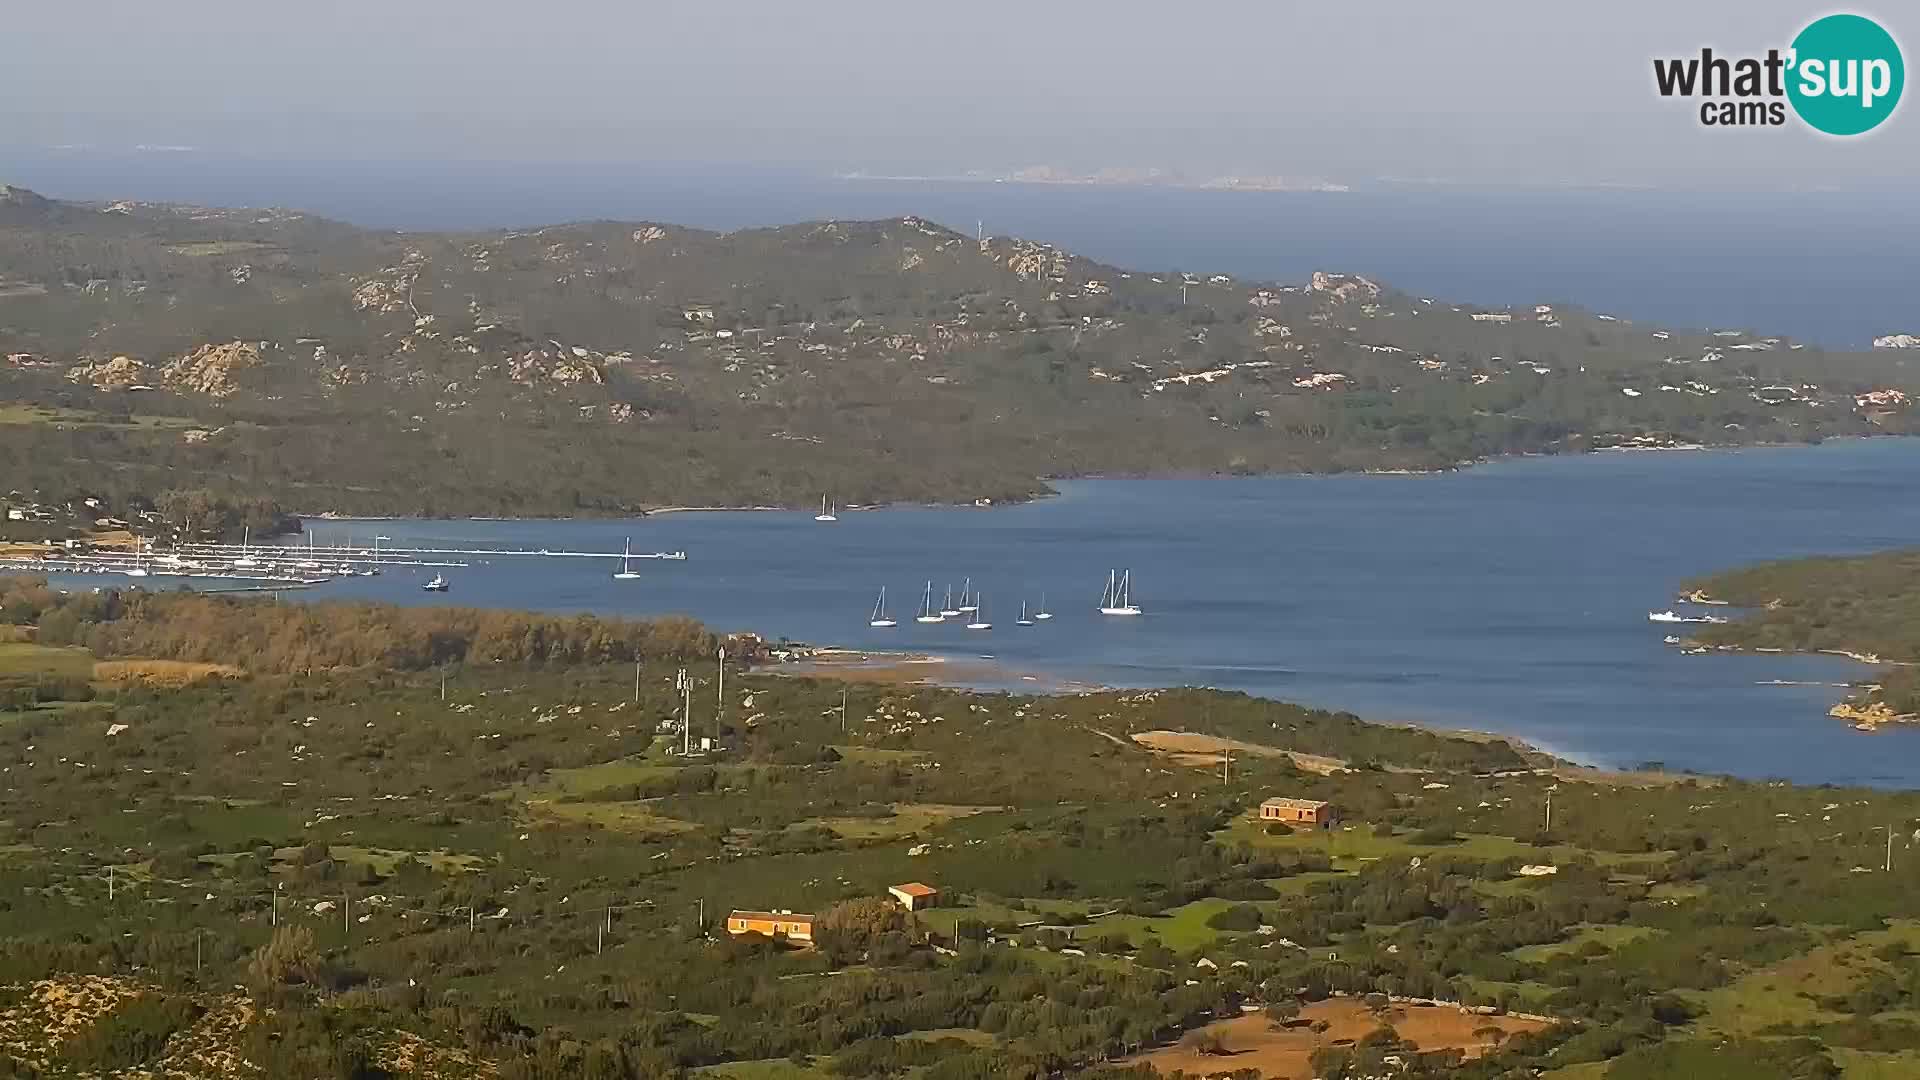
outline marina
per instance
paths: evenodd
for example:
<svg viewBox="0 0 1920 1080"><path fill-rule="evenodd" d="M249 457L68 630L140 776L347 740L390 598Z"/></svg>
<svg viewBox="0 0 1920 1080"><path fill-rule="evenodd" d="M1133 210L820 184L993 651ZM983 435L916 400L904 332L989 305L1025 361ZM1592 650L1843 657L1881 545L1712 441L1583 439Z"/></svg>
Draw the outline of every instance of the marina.
<svg viewBox="0 0 1920 1080"><path fill-rule="evenodd" d="M446 570L465 569L493 559L555 558L560 559L607 559L620 564L612 576L622 581L640 577L630 566L636 560L686 561L686 551L632 552L630 542L618 551L566 550L521 547L383 546L388 537L375 537L370 546L351 542L321 544L310 531L304 543L186 541L167 546L140 537L131 548L105 546L48 548L43 555L15 554L0 556L0 572L87 575L115 575L138 579L148 578L244 582L286 588L313 588L346 578L375 577L394 568ZM448 591L449 584L443 574L436 574L434 592Z"/></svg>

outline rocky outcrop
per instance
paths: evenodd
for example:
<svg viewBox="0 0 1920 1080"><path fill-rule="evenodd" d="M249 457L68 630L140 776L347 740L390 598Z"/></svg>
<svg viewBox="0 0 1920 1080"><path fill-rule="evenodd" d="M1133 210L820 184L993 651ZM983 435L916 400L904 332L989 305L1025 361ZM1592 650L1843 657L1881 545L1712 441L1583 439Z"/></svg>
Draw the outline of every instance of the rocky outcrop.
<svg viewBox="0 0 1920 1080"><path fill-rule="evenodd" d="M1875 338L1872 343L1874 348L1920 348L1920 336L1903 333Z"/></svg>
<svg viewBox="0 0 1920 1080"><path fill-rule="evenodd" d="M1329 295L1336 300L1343 301L1357 297L1376 299L1381 291L1379 285L1359 275L1333 274L1322 271L1314 271L1309 286L1312 292Z"/></svg>
<svg viewBox="0 0 1920 1080"><path fill-rule="evenodd" d="M230 396L241 388L239 379L242 372L262 366L261 345L250 341L205 345L168 363L160 371L161 381L179 392L201 394L214 397Z"/></svg>
<svg viewBox="0 0 1920 1080"><path fill-rule="evenodd" d="M71 381L87 383L101 389L121 389L150 382L152 378L150 370L144 362L122 355L105 361L84 362L71 369L67 376Z"/></svg>
<svg viewBox="0 0 1920 1080"><path fill-rule="evenodd" d="M1847 722L1858 729L1872 730L1883 724L1910 723L1920 721L1920 717L1898 713L1885 703L1876 701L1863 704L1846 700L1830 709L1830 716Z"/></svg>
<svg viewBox="0 0 1920 1080"><path fill-rule="evenodd" d="M570 349L555 349L535 348L506 358L507 373L514 382L530 385L547 382L565 385L603 385L605 379L595 359L605 360L590 350L577 347Z"/></svg>

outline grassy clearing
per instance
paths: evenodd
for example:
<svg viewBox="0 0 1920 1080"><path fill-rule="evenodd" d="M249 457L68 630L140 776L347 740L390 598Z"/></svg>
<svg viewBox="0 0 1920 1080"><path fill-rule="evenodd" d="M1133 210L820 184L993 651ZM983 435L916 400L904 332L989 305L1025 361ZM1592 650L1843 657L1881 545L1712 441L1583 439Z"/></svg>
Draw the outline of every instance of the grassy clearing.
<svg viewBox="0 0 1920 1080"><path fill-rule="evenodd" d="M449 874L478 870L484 866L486 860L479 855L441 851L410 851L336 845L328 848L334 861L370 865L381 875L391 875L400 861L410 857L434 871Z"/></svg>
<svg viewBox="0 0 1920 1080"><path fill-rule="evenodd" d="M658 814L647 801L567 803L536 801L527 804L526 809L535 824L546 823L595 826L626 833L653 836L670 835L697 829L698 824Z"/></svg>
<svg viewBox="0 0 1920 1080"><path fill-rule="evenodd" d="M910 763L931 759L932 751L876 748L848 745L836 745L832 748L841 755L843 760L866 764Z"/></svg>
<svg viewBox="0 0 1920 1080"><path fill-rule="evenodd" d="M984 899L977 899L969 903L938 907L919 912L916 916L921 922L943 934L954 935L958 922L968 919L978 920L989 925L1016 925L1038 921L1044 918L1042 914L1026 907Z"/></svg>
<svg viewBox="0 0 1920 1080"><path fill-rule="evenodd" d="M1870 957L1872 949L1903 937L1893 931L1855 935L1744 975L1724 987L1692 995L1705 1011L1695 1024L1700 1030L1724 1036L1752 1035L1776 1024L1808 1024L1847 1020L1847 1015L1822 1009L1809 996L1843 995L1869 972L1885 967Z"/></svg>
<svg viewBox="0 0 1920 1080"><path fill-rule="evenodd" d="M89 681L93 676L94 659L87 650L80 648L43 646L35 644L14 642L0 645L0 676L47 676Z"/></svg>
<svg viewBox="0 0 1920 1080"><path fill-rule="evenodd" d="M1578 928L1566 941L1524 947L1510 952L1514 958L1526 962L1543 962L1555 956L1573 952L1589 944L1598 944L1610 950L1653 935L1659 932L1651 928L1626 925L1598 925L1590 924Z"/></svg>
<svg viewBox="0 0 1920 1080"><path fill-rule="evenodd" d="M1224 933L1206 925L1206 920L1233 905L1232 901L1208 897L1171 910L1165 916L1153 917L1115 915L1093 922L1083 936L1098 936L1117 933L1125 936L1137 946L1154 939L1179 953L1205 947Z"/></svg>
<svg viewBox="0 0 1920 1080"><path fill-rule="evenodd" d="M995 1044L998 1040L993 1034L973 1028L938 1028L903 1033L900 1038L931 1042L946 1039L952 1039L976 1046L986 1046Z"/></svg>
<svg viewBox="0 0 1920 1080"><path fill-rule="evenodd" d="M799 826L814 825L829 828L844 839L863 841L905 838L923 833L955 820L1005 809L1001 807L921 803L899 803L892 806L893 814L888 817L823 817L800 822Z"/></svg>
<svg viewBox="0 0 1920 1080"><path fill-rule="evenodd" d="M1880 1053L1846 1049L1836 1049L1831 1052L1834 1059L1841 1067L1844 1080L1907 1080L1920 1075L1920 1052Z"/></svg>
<svg viewBox="0 0 1920 1080"><path fill-rule="evenodd" d="M801 1066L784 1059L768 1059L756 1061L739 1062L700 1067L693 1070L694 1075L710 1080L823 1080L834 1075L822 1065Z"/></svg>
<svg viewBox="0 0 1920 1080"><path fill-rule="evenodd" d="M136 682L150 686L177 689L208 679L242 677L246 672L231 665L185 661L140 659L132 660L98 661L92 665L92 679L102 682Z"/></svg>
<svg viewBox="0 0 1920 1080"><path fill-rule="evenodd" d="M1448 854L1492 861L1514 858L1531 863L1562 863L1586 856L1601 864L1669 858L1669 853L1614 853L1568 845L1538 846L1502 836L1462 833L1454 842L1432 845L1414 843L1411 832L1398 831L1392 836L1375 836L1367 823L1354 822L1331 830L1305 830L1279 836L1269 836L1257 820L1241 820L1216 834L1217 839L1265 848L1326 851L1339 869L1350 869L1379 859Z"/></svg>
<svg viewBox="0 0 1920 1080"><path fill-rule="evenodd" d="M190 418L147 414L129 414L125 416L114 416L83 409L52 408L14 403L0 405L0 424L22 425L55 424L71 427L110 428L184 429L199 426L201 422Z"/></svg>
<svg viewBox="0 0 1920 1080"><path fill-rule="evenodd" d="M552 769L547 773L539 795L581 795L615 786L642 783L673 772L676 767L647 761L642 757L630 757L584 767Z"/></svg>
<svg viewBox="0 0 1920 1080"><path fill-rule="evenodd" d="M1566 1066L1541 1074L1540 1080L1603 1080L1611 1063L1607 1061L1598 1061Z"/></svg>

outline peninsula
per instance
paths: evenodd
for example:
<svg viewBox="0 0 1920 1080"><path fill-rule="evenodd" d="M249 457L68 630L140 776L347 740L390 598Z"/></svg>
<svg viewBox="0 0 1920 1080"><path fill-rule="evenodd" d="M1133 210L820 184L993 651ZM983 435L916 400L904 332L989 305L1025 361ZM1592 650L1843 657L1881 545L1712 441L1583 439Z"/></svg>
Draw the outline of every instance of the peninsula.
<svg viewBox="0 0 1920 1080"><path fill-rule="evenodd" d="M1099 264L1040 242L959 232L921 219L810 223L721 234L663 224L594 222L478 234L369 231L291 211L63 201L8 187L0 191L0 456L21 502L63 503L94 496L120 517L168 497L356 515L539 516L627 514L663 506L813 506L828 492L841 503L1018 501L1045 493L1045 477L1446 468L1506 454L1792 442L1915 430L1920 377L1895 348L1840 354L1742 330L1682 331L1556 305L1487 309L1405 294L1356 274L1322 273L1294 283L1247 281L1197 268L1138 271Z"/></svg>

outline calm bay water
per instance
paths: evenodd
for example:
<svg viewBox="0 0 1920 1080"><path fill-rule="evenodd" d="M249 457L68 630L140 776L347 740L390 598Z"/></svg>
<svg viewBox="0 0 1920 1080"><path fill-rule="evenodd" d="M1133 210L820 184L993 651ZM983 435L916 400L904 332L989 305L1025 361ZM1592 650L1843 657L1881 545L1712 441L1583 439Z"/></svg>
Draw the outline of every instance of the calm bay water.
<svg viewBox="0 0 1920 1080"><path fill-rule="evenodd" d="M1920 543L1919 440L1873 440L1800 448L1514 460L1447 475L1081 481L1061 484L1059 498L1007 509L907 508L843 513L837 525L816 524L810 513L679 513L632 521L310 522L322 541L375 533L406 541L617 551L629 535L636 551L687 550L687 562L640 562L641 581L615 582L603 560L502 558L449 573L451 594L424 594L413 571L332 583L310 596L643 615L686 613L716 626L827 644L997 659L1014 687L1021 672L1123 687L1205 685L1355 712L1370 719L1421 722L1512 734L1582 762L1611 767L1661 760L1669 767L1818 782L1920 787L1920 732L1863 735L1824 715L1842 691L1826 686L1761 685L1769 680L1835 684L1862 677L1864 667L1831 657L1682 656L1660 642L1668 629L1645 621L1688 576L1767 558L1867 551ZM911 622L925 581L957 587L968 576L984 590L992 632ZM1104 618L1095 612L1108 567L1132 568L1142 618ZM1013 625L1020 602L1044 595L1056 618L1029 629ZM866 618L882 584L900 628L870 630Z"/></svg>

